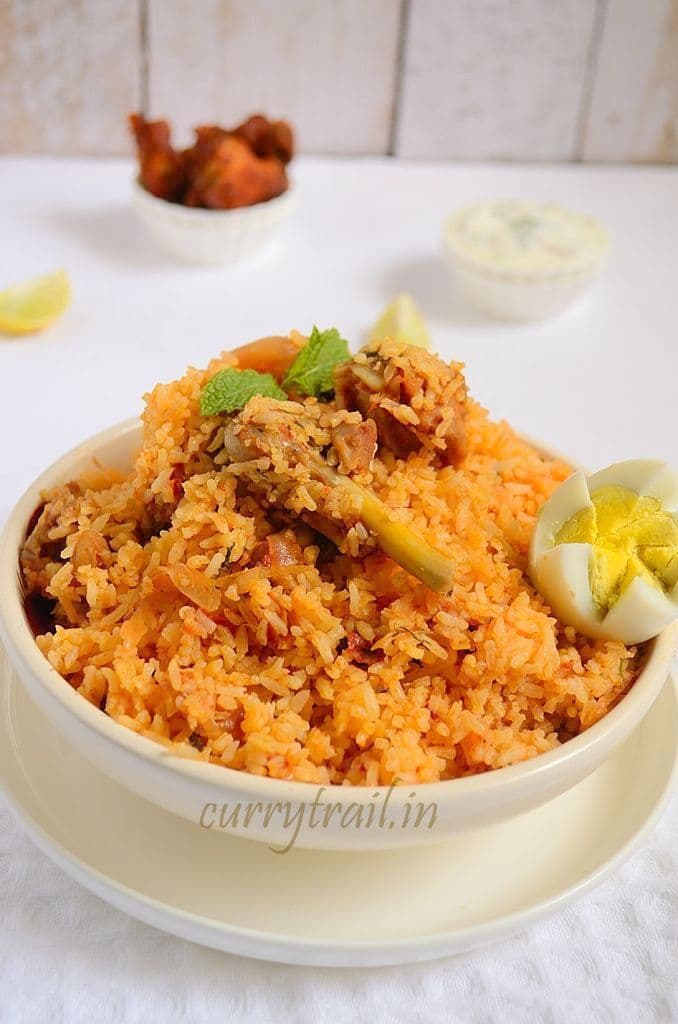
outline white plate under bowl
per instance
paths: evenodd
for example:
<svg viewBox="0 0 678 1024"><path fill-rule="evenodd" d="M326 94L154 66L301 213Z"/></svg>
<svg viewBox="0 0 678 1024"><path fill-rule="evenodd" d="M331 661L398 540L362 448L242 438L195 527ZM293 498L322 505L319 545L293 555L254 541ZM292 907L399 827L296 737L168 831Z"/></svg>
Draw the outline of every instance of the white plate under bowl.
<svg viewBox="0 0 678 1024"><path fill-rule="evenodd" d="M678 740L678 697L671 677L641 724L607 762L565 794L509 822L461 833L455 839L425 847L382 852L336 853L294 849L284 855L271 852L265 845L210 831L150 804L95 769L68 745L33 704L0 649L0 776L8 799L37 845L72 877L109 903L152 925L186 939L224 951L284 963L335 966L378 966L426 960L464 951L505 936L562 907L600 881L628 856L656 821L667 800L676 772Z"/></svg>

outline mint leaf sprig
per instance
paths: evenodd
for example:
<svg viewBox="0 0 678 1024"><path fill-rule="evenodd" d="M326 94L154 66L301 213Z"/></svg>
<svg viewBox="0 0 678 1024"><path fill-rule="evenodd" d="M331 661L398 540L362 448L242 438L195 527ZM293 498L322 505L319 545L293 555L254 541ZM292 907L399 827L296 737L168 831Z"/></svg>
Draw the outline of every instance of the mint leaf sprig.
<svg viewBox="0 0 678 1024"><path fill-rule="evenodd" d="M343 338L335 327L321 332L314 324L308 343L302 348L289 368L282 383L287 391L294 390L304 395L319 397L332 394L334 390L333 372L336 365L348 359L350 355L347 341Z"/></svg>
<svg viewBox="0 0 678 1024"><path fill-rule="evenodd" d="M250 369L240 370L232 367L218 371L203 387L200 398L200 412L202 416L211 416L240 410L255 396L263 396L286 401L287 396L270 373L263 373Z"/></svg>
<svg viewBox="0 0 678 1024"><path fill-rule="evenodd" d="M203 417L239 411L256 395L286 401L289 392L316 397L330 398L334 391L333 371L338 364L350 358L348 344L335 327L321 332L315 325L307 343L299 352L290 366L283 380L281 389L271 373L262 373L252 369L240 369L231 367L218 371L203 387L200 398L200 412Z"/></svg>

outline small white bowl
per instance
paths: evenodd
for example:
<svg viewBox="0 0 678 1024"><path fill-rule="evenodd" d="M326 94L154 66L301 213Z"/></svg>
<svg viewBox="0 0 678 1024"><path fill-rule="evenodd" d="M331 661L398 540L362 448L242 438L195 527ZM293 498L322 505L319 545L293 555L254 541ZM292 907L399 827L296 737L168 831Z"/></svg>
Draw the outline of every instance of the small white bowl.
<svg viewBox="0 0 678 1024"><path fill-rule="evenodd" d="M475 307L497 318L518 321L538 321L558 314L572 304L597 278L606 264L609 245L607 233L595 219L551 204L505 201L480 203L453 213L446 222L444 234L444 249L448 264L461 293ZM546 238L537 230L527 244L514 242L511 234L512 217L543 226ZM557 234L563 230L563 241Z"/></svg>
<svg viewBox="0 0 678 1024"><path fill-rule="evenodd" d="M245 259L261 251L275 236L291 211L293 200L291 185L281 196L250 206L225 210L218 210L188 207L155 197L135 181L133 185L133 204L141 220L158 241L168 252L186 262L204 265L220 265Z"/></svg>
<svg viewBox="0 0 678 1024"><path fill-rule="evenodd" d="M462 294L476 308L498 319L522 322L536 322L555 316L570 306L598 278L603 266L602 262L578 274L567 275L537 276L500 274L464 260L446 248L447 261Z"/></svg>
<svg viewBox="0 0 678 1024"><path fill-rule="evenodd" d="M632 688L606 716L583 733L555 749L520 764L461 779L395 788L317 785L266 778L178 756L166 747L126 729L83 698L53 669L36 644L23 609L17 559L31 518L43 491L77 477L96 460L126 471L140 443L140 425L135 419L101 433L62 457L41 475L17 503L0 538L0 637L22 684L53 725L83 755L113 779L158 806L205 827L213 826L223 807L289 807L287 822L276 812L266 827L258 811L248 822L227 825L223 831L270 844L334 850L392 849L438 842L469 828L494 824L530 810L565 792L596 769L631 733L646 714L665 683L678 637L678 622L650 643L646 663ZM340 800L344 808L362 809L365 822L371 808L377 808L372 823L359 828L342 826L342 817L334 814L325 827L312 827L311 810L317 800L321 809ZM416 813L419 800L424 806L435 804L437 819L429 829L430 814L420 828L402 826L408 806Z"/></svg>

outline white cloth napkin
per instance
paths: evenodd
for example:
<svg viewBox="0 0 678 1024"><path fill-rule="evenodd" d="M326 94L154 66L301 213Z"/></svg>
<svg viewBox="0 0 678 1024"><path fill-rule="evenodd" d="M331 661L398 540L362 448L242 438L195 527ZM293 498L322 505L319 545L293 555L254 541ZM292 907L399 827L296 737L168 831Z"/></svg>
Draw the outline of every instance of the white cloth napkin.
<svg viewBox="0 0 678 1024"><path fill-rule="evenodd" d="M133 1024L229 1021L281 1024L288 1021L338 1024L401 1022L560 1024L676 1023L678 1014L678 796L647 843L608 881L565 911L505 941L469 954L421 965L383 969L337 970L295 968L237 958L195 946L141 924L112 908L75 883L33 846L4 802L0 800L0 862L2 909L0 916L0 1021L4 1024Z"/></svg>

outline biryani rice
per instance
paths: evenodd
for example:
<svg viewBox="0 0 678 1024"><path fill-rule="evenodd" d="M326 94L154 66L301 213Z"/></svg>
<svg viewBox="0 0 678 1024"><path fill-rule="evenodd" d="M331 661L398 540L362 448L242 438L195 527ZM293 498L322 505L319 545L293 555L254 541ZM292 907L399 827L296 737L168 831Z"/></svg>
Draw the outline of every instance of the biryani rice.
<svg viewBox="0 0 678 1024"><path fill-rule="evenodd" d="M381 446L366 478L397 519L411 526L453 561L455 585L446 597L431 592L376 549L359 555L332 552L308 529L299 530L299 562L276 567L256 558L257 546L281 525L261 501L243 491L237 473L219 464L221 420L199 415L199 396L207 379L234 360L226 354L202 371L191 369L178 381L157 386L146 398L142 445L129 476L97 469L76 483L47 494L46 544L23 560L27 585L54 600L58 626L36 640L48 661L78 692L124 726L189 756L251 773L320 784L390 785L449 779L514 764L555 747L600 719L629 687L638 671L638 652L617 642L590 641L558 623L526 577L528 547L538 507L571 472L567 465L543 456L469 398L466 409L467 455L460 468L439 467L434 446L400 459Z"/></svg>

